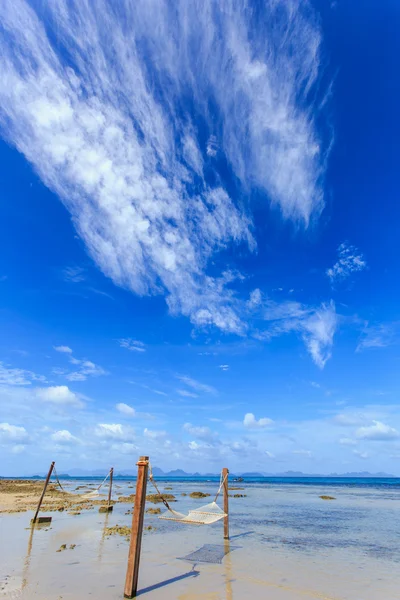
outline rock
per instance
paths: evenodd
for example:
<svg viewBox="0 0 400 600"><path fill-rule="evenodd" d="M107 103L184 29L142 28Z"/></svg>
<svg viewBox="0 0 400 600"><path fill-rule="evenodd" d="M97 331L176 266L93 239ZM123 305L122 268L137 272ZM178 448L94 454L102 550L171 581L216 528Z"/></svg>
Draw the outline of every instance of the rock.
<svg viewBox="0 0 400 600"><path fill-rule="evenodd" d="M148 514L159 514L161 513L161 509L159 508L150 508L146 510L147 515Z"/></svg>
<svg viewBox="0 0 400 600"><path fill-rule="evenodd" d="M160 495L156 494L151 494L146 496L146 501L154 503L161 503L162 501ZM170 494L163 494L163 498L168 501L171 502L177 501L174 495Z"/></svg>
<svg viewBox="0 0 400 600"><path fill-rule="evenodd" d="M327 495L322 495L318 497L321 499L326 500L334 500L337 498Z"/></svg>
<svg viewBox="0 0 400 600"><path fill-rule="evenodd" d="M190 497L193 498L203 498L211 496L209 495L211 494L200 492L202 491L196 491L198 492L194 492L190 493Z"/></svg>
<svg viewBox="0 0 400 600"><path fill-rule="evenodd" d="M67 545L66 544L62 544L58 550L55 552L60 552L67 549Z"/></svg>

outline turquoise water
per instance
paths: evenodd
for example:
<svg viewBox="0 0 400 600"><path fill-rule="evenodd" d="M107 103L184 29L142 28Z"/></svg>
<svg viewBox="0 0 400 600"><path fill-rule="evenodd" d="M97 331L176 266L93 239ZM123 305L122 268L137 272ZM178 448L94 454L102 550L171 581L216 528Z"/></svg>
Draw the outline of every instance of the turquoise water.
<svg viewBox="0 0 400 600"><path fill-rule="evenodd" d="M244 494L245 498L230 498L231 524L237 535L244 534L250 539L267 547L287 552L309 553L330 549L338 549L395 563L400 563L400 479L361 478L246 478L243 482L230 482L229 486L244 488L243 490L231 490L231 494ZM172 507L183 513L194 506L205 504L213 500L219 485L219 478L206 478L181 477L172 479L156 478L161 490L170 486L177 500ZM114 479L113 497L135 493L135 478L120 477ZM102 481L96 478L80 478L63 481L64 487L72 492L78 485L88 485L91 490ZM164 533L183 526L155 519L158 533ZM189 497L190 491L202 491L210 494L210 498L195 500ZM114 514L120 514L124 523L129 524L129 519L124 516L126 504L114 507ZM321 500L320 495L332 495L336 500ZM148 493L156 492L149 482Z"/></svg>

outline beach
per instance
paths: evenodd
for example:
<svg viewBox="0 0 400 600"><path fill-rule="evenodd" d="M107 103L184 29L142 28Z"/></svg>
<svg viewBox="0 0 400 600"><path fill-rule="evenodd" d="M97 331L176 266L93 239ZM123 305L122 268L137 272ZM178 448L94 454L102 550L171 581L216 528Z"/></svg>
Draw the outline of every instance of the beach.
<svg viewBox="0 0 400 600"><path fill-rule="evenodd" d="M148 599L211 600L242 598L277 600L316 599L335 600L390 600L400 598L400 543L400 503L397 486L316 485L244 482L230 485L244 490L230 490L230 541L224 541L222 521L210 526L194 526L159 520L158 515L146 513L141 557L138 595ZM75 496L96 487L95 482L63 481L65 495L53 489L41 514L52 516L52 523L30 528L30 521L43 481L34 482L32 495L22 493L17 484L11 493L0 492L0 597L9 598L83 599L92 596L102 600L122 598L128 551L128 540L125 529L131 522L133 481L116 479L113 495L115 502L112 513L98 513L99 505L105 503L106 497L90 499ZM160 488L175 496L174 509L183 512L206 503L213 498L196 499L189 496L194 490L215 495L216 482L198 481L171 481L161 483ZM147 508L165 507L148 502ZM123 535L114 532L118 524ZM59 510L63 501L68 506L63 510ZM322 500L324 494L335 500ZM9 512L13 507L20 512Z"/></svg>

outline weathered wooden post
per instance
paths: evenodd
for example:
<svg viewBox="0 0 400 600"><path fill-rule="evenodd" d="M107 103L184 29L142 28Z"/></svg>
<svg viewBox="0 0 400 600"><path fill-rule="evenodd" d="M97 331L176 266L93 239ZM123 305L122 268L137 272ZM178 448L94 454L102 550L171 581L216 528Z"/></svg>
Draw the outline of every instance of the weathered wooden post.
<svg viewBox="0 0 400 600"><path fill-rule="evenodd" d="M148 473L149 457L145 456L141 456L137 464L138 469L135 500L132 521L132 525L128 561L125 585L124 594L124 598L133 598L136 596L138 581L141 546L143 527Z"/></svg>
<svg viewBox="0 0 400 600"><path fill-rule="evenodd" d="M45 482L43 490L40 498L38 504L35 514L32 520L31 519L31 524L35 524L37 522L38 514L40 510L41 505L43 501L46 490L53 470L54 469L55 461L53 461L50 466ZM51 521L51 517L43 517L42 520L46 519L47 521Z"/></svg>
<svg viewBox="0 0 400 600"><path fill-rule="evenodd" d="M108 498L108 504L107 502L108 510L110 511L112 510L111 501L112 490L113 474L113 466L110 470L110 480Z"/></svg>
<svg viewBox="0 0 400 600"><path fill-rule="evenodd" d="M223 478L224 503L224 511L226 515L224 518L224 539L229 539L229 509L228 486L228 479L229 471L227 468L223 468L222 474Z"/></svg>

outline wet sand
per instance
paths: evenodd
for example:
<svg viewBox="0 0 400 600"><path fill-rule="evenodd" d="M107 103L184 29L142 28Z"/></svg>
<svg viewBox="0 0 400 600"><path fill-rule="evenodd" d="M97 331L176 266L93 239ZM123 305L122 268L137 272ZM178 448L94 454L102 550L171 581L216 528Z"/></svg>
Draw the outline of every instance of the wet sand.
<svg viewBox="0 0 400 600"><path fill-rule="evenodd" d="M227 600L248 598L274 600L318 599L323 600L393 600L400 599L396 547L392 553L380 556L362 549L363 539L367 549L375 545L369 519L385 521L390 513L397 519L391 526L396 530L399 505L394 498L381 499L374 504L373 497L335 491L338 501L325 502L319 498L319 491L246 488L244 498L231 499L231 540L224 543L222 522L210 526L196 527L159 521L157 515L146 514L145 525L154 529L144 531L138 596L151 600ZM99 515L97 506L73 516L66 511L53 513L51 526L29 527L32 511L0 515L0 597L25 600L32 598L83 600L90 596L103 600L123 598L128 542L125 535L109 535L110 527L130 525L129 503L117 502L112 513ZM181 509L204 502L179 495L207 487L198 483L194 488L184 484L173 484L175 493ZM216 562L201 562L202 553L207 559L207 552L201 551L196 561L190 561L190 554L211 545ZM326 543L317 545L313 527L317 519L330 527L317 532ZM289 524L286 516L295 513L296 507L302 511L303 519ZM301 546L300 531L306 531L308 540ZM346 522L343 532L337 530L341 522ZM354 545L348 545L347 539L354 539ZM67 549L57 552L64 544ZM338 543L327 542L334 538Z"/></svg>

